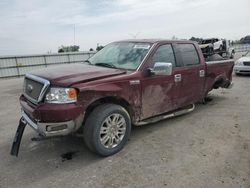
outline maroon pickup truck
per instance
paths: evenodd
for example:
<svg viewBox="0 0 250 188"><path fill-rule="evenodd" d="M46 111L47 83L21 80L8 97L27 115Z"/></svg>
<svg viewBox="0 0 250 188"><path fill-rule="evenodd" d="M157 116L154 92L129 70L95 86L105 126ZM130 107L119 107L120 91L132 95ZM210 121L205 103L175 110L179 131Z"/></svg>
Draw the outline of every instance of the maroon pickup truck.
<svg viewBox="0 0 250 188"><path fill-rule="evenodd" d="M63 65L32 72L24 77L24 90L20 100L22 115L12 147L11 154L17 156L23 132L26 124L30 126L43 137L58 136L72 134L82 134L88 148L99 155L108 156L116 153L122 149L128 140L132 125L141 125L154 122L186 113L191 112L194 108L195 103L203 100L212 89L216 89L220 87L227 88L231 85L233 67L234 63L232 60L225 60L205 62L202 52L196 43L189 41L151 40L128 40L111 43L83 63Z"/></svg>

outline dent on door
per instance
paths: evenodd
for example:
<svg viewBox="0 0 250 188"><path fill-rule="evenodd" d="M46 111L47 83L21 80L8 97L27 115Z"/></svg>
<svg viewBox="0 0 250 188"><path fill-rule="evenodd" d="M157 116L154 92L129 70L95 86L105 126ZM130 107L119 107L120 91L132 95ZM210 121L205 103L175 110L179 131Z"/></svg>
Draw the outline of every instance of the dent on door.
<svg viewBox="0 0 250 188"><path fill-rule="evenodd" d="M173 83L166 82L161 85L158 83L154 83L147 86L145 86L144 91L142 94L143 98L142 96L142 119L163 113L165 112L172 107L171 93L172 91Z"/></svg>

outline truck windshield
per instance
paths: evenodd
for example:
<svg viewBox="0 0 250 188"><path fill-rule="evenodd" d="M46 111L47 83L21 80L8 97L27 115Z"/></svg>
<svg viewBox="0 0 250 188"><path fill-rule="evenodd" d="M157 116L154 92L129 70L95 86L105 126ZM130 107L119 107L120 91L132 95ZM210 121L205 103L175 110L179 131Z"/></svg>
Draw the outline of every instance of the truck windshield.
<svg viewBox="0 0 250 188"><path fill-rule="evenodd" d="M143 59L149 50L152 44L148 43L136 42L116 42L110 44L106 46L101 50L95 54L95 55L88 59L88 62L93 65L99 66L103 66L113 68L118 68L131 70L135 70L141 63Z"/></svg>

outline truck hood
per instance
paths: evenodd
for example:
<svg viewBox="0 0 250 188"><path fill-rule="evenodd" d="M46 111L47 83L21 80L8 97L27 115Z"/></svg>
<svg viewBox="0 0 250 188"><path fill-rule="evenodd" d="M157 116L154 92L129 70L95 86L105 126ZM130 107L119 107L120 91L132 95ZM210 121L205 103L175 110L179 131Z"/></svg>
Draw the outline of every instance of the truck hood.
<svg viewBox="0 0 250 188"><path fill-rule="evenodd" d="M61 86L70 86L77 83L82 83L95 80L118 75L127 73L126 72L125 70L124 70L109 68L98 66L97 66L78 63L76 64L71 64L56 66L58 67L48 68L42 69L31 72L30 74L49 80L52 85Z"/></svg>

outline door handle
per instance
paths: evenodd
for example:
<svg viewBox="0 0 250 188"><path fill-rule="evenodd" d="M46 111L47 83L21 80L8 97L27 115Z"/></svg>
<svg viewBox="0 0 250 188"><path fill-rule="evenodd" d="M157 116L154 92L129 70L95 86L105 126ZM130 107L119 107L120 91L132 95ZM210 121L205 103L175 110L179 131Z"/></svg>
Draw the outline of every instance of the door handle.
<svg viewBox="0 0 250 188"><path fill-rule="evenodd" d="M175 76L174 74L175 80L175 82L180 82L181 80L181 74L176 74Z"/></svg>
<svg viewBox="0 0 250 188"><path fill-rule="evenodd" d="M200 70L199 72L199 76L202 77L206 76L205 75L205 71L204 70Z"/></svg>

